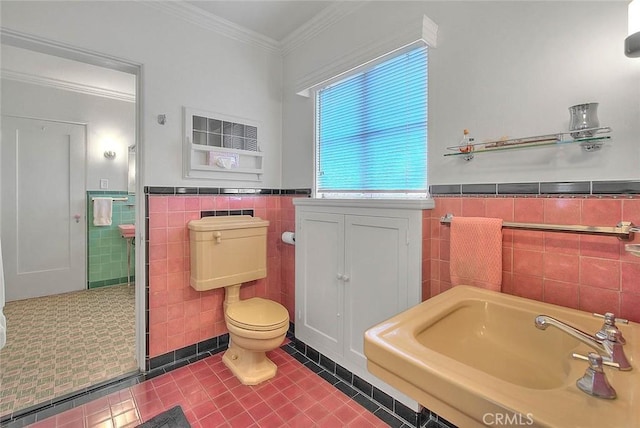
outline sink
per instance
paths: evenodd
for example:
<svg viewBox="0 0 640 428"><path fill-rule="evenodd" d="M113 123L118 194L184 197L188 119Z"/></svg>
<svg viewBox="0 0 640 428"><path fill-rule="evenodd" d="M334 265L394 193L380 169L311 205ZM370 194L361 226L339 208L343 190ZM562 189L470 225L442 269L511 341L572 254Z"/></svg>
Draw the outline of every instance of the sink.
<svg viewBox="0 0 640 428"><path fill-rule="evenodd" d="M122 224L118 226L121 236L124 238L133 238L135 235L135 225L133 224Z"/></svg>
<svg viewBox="0 0 640 428"><path fill-rule="evenodd" d="M483 427L502 418L516 418L526 426L555 427L579 426L584 427L599 426L605 419L607 427L640 426L640 325L634 323L619 326L627 341L625 351L634 369L625 373L609 367L604 369L609 381L619 394L616 400L603 400L584 394L574 384L584 373L588 363L570 357L573 352L585 355L593 349L557 329L538 330L534 325L534 318L541 313L552 316L587 332L595 333L603 322L589 313L468 286L457 286L369 329L365 334L364 350L369 371L434 412L461 427Z"/></svg>
<svg viewBox="0 0 640 428"><path fill-rule="evenodd" d="M417 334L416 339L420 344L448 357L510 383L528 388L541 389L557 388L567 382L569 367L564 358L576 349L580 342L556 329L547 330L544 334L533 327L533 320L537 314L525 312L493 302L477 300L468 300L457 305L452 311Z"/></svg>

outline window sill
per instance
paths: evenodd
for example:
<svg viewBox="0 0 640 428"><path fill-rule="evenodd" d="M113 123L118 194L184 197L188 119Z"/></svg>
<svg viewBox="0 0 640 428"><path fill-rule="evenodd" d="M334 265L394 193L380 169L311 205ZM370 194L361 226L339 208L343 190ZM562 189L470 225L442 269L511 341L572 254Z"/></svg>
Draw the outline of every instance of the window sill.
<svg viewBox="0 0 640 428"><path fill-rule="evenodd" d="M297 206L335 207L368 208L404 209L411 210L419 210L432 209L436 206L433 198L423 199L375 199L371 198L365 199L336 199L314 198L293 198L293 204Z"/></svg>

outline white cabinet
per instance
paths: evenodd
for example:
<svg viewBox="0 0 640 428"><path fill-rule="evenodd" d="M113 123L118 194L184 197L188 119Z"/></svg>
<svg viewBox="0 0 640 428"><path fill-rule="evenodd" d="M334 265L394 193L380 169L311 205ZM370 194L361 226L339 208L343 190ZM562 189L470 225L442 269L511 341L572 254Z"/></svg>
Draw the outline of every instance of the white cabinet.
<svg viewBox="0 0 640 428"><path fill-rule="evenodd" d="M420 302L421 298L421 254L422 238L421 227L422 211L418 209L368 208L331 205L330 201L307 199L296 199L296 259L295 327L296 337L357 375L405 403L411 402L367 372L363 348L364 332L372 326Z"/></svg>
<svg viewBox="0 0 640 428"><path fill-rule="evenodd" d="M295 295L296 319L296 336L319 350L329 351L333 355L342 355L343 339L343 329L341 315L344 311L344 282L341 278L344 272L344 240L344 215L312 212L303 212L296 218L296 291Z"/></svg>
<svg viewBox="0 0 640 428"><path fill-rule="evenodd" d="M345 359L366 369L366 358L363 351L364 333L370 327L401 312L411 306L408 297L408 220L404 218L360 216L348 215L345 218L345 263L342 281L344 295L343 334L344 341L343 354ZM414 239L421 241L418 234ZM420 302L410 302L416 304Z"/></svg>

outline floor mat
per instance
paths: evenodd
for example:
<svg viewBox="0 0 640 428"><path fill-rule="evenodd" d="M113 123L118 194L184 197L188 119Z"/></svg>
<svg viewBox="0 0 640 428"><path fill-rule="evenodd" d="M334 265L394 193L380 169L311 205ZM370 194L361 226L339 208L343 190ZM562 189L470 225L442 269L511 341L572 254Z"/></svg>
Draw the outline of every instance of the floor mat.
<svg viewBox="0 0 640 428"><path fill-rule="evenodd" d="M176 406L164 412L159 414L148 421L138 426L137 428L191 428L191 426L187 420L180 406Z"/></svg>

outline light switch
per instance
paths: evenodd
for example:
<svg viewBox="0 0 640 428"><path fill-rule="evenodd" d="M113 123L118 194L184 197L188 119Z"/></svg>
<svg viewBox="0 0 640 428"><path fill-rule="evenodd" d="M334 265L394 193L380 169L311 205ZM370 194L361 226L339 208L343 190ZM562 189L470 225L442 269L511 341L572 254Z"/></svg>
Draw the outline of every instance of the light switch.
<svg viewBox="0 0 640 428"><path fill-rule="evenodd" d="M100 189L108 189L109 185L109 180L107 179L100 179Z"/></svg>

